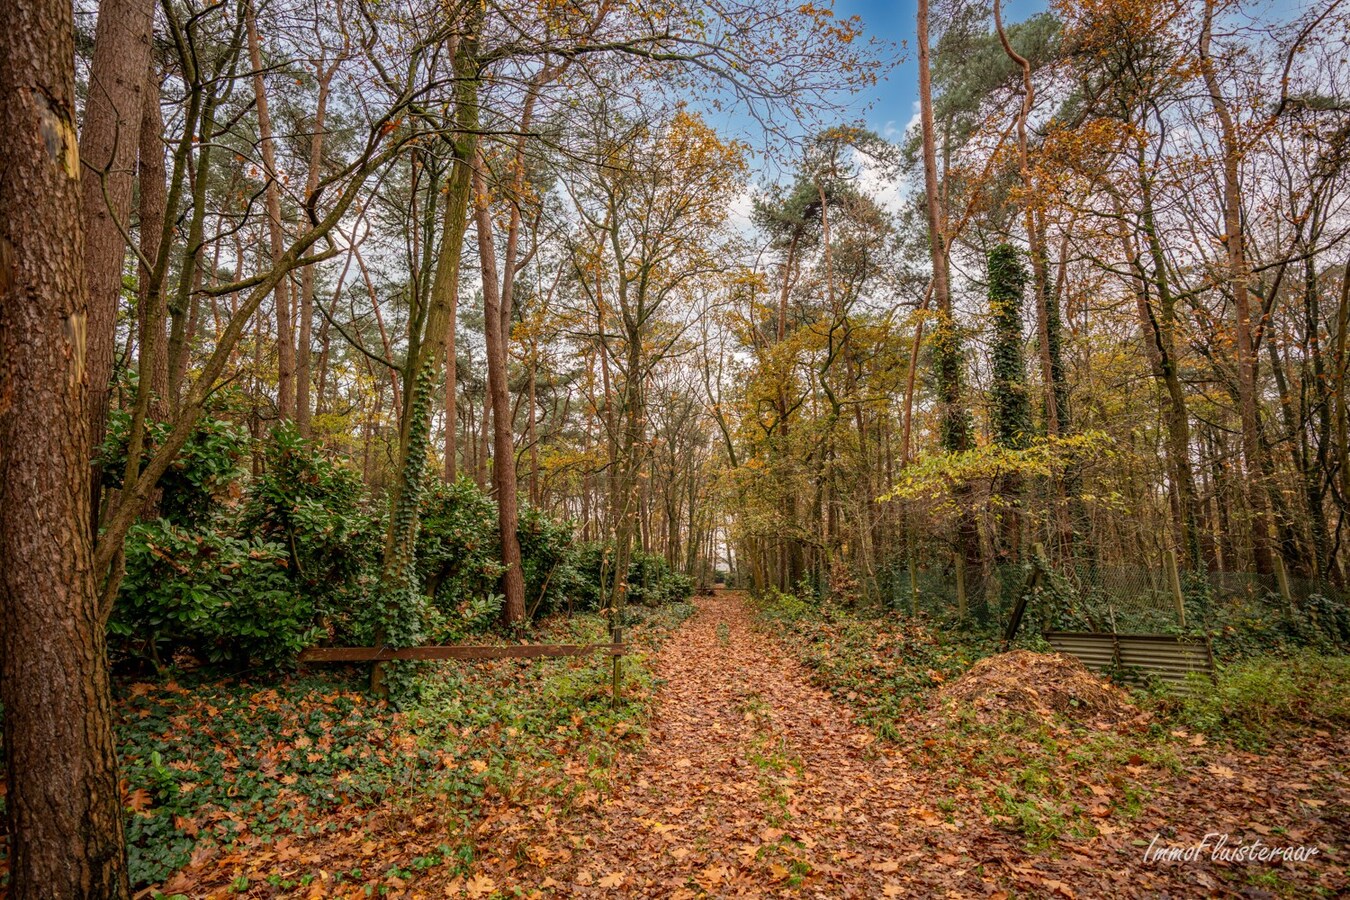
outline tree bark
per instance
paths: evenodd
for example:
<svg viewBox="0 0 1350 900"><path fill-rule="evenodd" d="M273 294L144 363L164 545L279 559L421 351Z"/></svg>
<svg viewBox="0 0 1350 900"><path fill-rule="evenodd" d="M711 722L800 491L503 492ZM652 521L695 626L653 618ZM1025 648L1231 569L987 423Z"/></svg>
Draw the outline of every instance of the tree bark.
<svg viewBox="0 0 1350 900"><path fill-rule="evenodd" d="M139 191L139 243L141 260L138 264L138 301L140 305L140 352L147 357L150 378L148 385L154 396L150 406L150 417L155 421L164 421L169 415L167 335L165 331L166 317L162 288L164 272L159 262L166 212L166 169L163 141L164 126L160 109L159 77L155 66L147 66L146 82L140 128L138 177ZM147 268L146 259L155 265L153 269Z"/></svg>
<svg viewBox="0 0 1350 900"><path fill-rule="evenodd" d="M0 168L0 699L3 709L11 895L16 898L125 898L129 896L107 660L94 571L88 463L91 445L90 394L105 394L106 379L91 386L86 331L91 312L86 287L80 164L75 129L73 14L68 1L0 4L0 133L5 163ZM146 62L142 58L134 73L137 88L143 87Z"/></svg>
<svg viewBox="0 0 1350 900"><path fill-rule="evenodd" d="M922 136L922 152L930 251L933 274L933 294L937 310L937 320L932 337L942 425L943 448L950 452L963 452L969 449L970 436L967 412L961 401L961 371L963 362L959 338L953 317L948 266L946 224L941 200L936 158L936 132L933 107L929 38L929 0L917 0L917 40L919 52L920 113ZM973 514L967 511L961 514L957 527L958 565L978 563L980 554L978 528ZM969 486L957 488L963 496L968 494Z"/></svg>
<svg viewBox="0 0 1350 900"><path fill-rule="evenodd" d="M277 264L284 252L285 241L281 210L280 187L266 87L254 3L248 2L245 11L249 59L253 72L253 83L265 182L265 199L269 231L269 246L273 265ZM278 415L281 420L296 419L296 354L293 334L289 276L278 281L274 292L278 355Z"/></svg>
<svg viewBox="0 0 1350 900"><path fill-rule="evenodd" d="M315 268L311 263L301 269L301 298L299 314L299 328L296 364L296 422L299 433L306 438L310 436L312 412L311 391L311 355L312 323L314 312ZM322 165L326 111L332 79L336 73L338 64L334 62L327 69L318 64L318 90L310 143L310 152L305 192L306 201L312 198L318 187Z"/></svg>
<svg viewBox="0 0 1350 900"><path fill-rule="evenodd" d="M1030 62L1013 48L1003 25L1000 0L994 0L993 11L997 34L1005 53L1021 70L1023 85L1023 96L1017 119L1017 138L1019 158L1019 174L1023 191L1023 215L1032 267L1042 377L1045 396L1045 417L1046 433L1053 438L1060 434L1060 414L1057 401L1059 389L1053 352L1049 310L1050 294L1046 255L1042 232L1037 222L1027 131L1027 122L1034 104L1035 93Z"/></svg>
<svg viewBox="0 0 1350 900"><path fill-rule="evenodd" d="M1243 450L1247 471L1246 489L1251 518L1251 543L1254 565L1259 575L1271 575L1275 571L1271 542L1271 527L1265 457L1261 450L1260 419L1257 392L1257 357L1252 327L1248 281L1250 274L1245 252L1245 234L1242 225L1242 199L1238 168L1242 153L1235 122L1218 80L1210 50L1214 0L1206 0L1204 21L1199 46L1200 66L1214 111L1220 122L1222 151L1224 244L1228 263L1230 288L1235 305L1237 378Z"/></svg>
<svg viewBox="0 0 1350 900"><path fill-rule="evenodd" d="M512 420L507 373L507 352L511 273L515 260L510 250L514 232L508 237L508 250L503 281L499 280L491 214L482 175L483 160L481 154L473 176L473 190L484 301L485 338L488 373L488 393L493 415L493 476L497 497L501 561L505 569L502 578L504 601L502 616L508 625L522 622L525 616L524 587L518 531L518 505ZM512 213L513 226L518 222L518 213Z"/></svg>
<svg viewBox="0 0 1350 900"><path fill-rule="evenodd" d="M91 447L98 448L105 434L113 372L116 322L130 222L133 176L136 164L154 9L154 0L109 0L100 3L79 150L82 169L80 180L81 216L84 226L84 264L89 303L86 361L88 384L86 403ZM96 533L99 511L101 467L91 463L91 533Z"/></svg>

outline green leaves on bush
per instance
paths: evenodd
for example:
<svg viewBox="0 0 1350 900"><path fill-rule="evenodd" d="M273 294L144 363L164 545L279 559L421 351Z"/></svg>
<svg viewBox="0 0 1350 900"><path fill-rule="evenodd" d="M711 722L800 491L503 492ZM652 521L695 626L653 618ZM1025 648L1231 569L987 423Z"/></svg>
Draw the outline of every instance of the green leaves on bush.
<svg viewBox="0 0 1350 900"><path fill-rule="evenodd" d="M291 578L296 589L314 602L316 610L338 634L352 631L351 606L364 595L376 564L380 537L374 517L363 507L363 485L357 473L323 456L314 445L300 437L293 424L286 423L273 430L265 449L265 471L252 482L238 528L241 534L256 536L281 544L287 551Z"/></svg>
<svg viewBox="0 0 1350 900"><path fill-rule="evenodd" d="M160 666L179 650L187 650L205 661L243 667L254 661L278 667L292 662L296 653L317 638L312 602L295 589L290 577L288 553L283 546L260 539L242 539L216 531L194 532L161 520L134 526L126 542L126 573L109 627L114 646L126 653L145 657Z"/></svg>
<svg viewBox="0 0 1350 900"><path fill-rule="evenodd" d="M303 647L320 641L369 646L378 632L390 643L454 642L491 628L499 618L501 574L496 504L467 478L448 485L430 476L422 494L415 563L417 580L395 602L380 593L379 577L384 519L356 473L325 456L288 423L275 428L263 446L264 470L241 488L246 437L228 423L207 419L178 470L165 483L162 520L136 525L126 543L126 573L110 627L111 646L124 657L147 659L159 668L183 651L204 662L235 667L287 667ZM528 613L534 618L565 609L595 610L601 606L601 556L613 560L612 547L576 544L572 525L525 506L518 521ZM628 574L632 603L654 606L685 599L692 593L692 580L673 571L662 556L636 552ZM125 447L125 421L120 437L110 438L107 465L116 470L116 447ZM401 610L397 624L387 621L393 608Z"/></svg>
<svg viewBox="0 0 1350 900"><path fill-rule="evenodd" d="M499 561L496 505L471 480L462 477L450 485L433 478L423 492L420 527L417 538L416 564L423 591L444 611L451 612L461 600L496 593L503 568Z"/></svg>
<svg viewBox="0 0 1350 900"><path fill-rule="evenodd" d="M209 410L202 417L196 429L159 481L159 512L162 517L176 525L195 528L207 526L223 510L234 505L239 498L241 482L246 473L241 463L248 449L249 437L242 427L224 419L215 418ZM132 419L127 410L111 410L109 416L107 436L99 454L105 485L112 488L121 488ZM171 429L168 423L150 423L146 425L144 439L148 457L167 437Z"/></svg>

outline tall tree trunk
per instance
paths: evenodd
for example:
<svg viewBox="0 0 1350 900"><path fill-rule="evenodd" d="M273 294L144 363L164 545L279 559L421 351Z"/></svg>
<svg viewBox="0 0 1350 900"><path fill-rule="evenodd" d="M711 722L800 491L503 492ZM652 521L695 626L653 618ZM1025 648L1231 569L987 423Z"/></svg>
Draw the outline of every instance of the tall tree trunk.
<svg viewBox="0 0 1350 900"><path fill-rule="evenodd" d="M136 165L146 73L150 60L150 42L155 4L152 0L110 0L100 3L82 129L79 140L81 215L84 226L84 269L89 298L86 364L88 383L86 401L91 447L96 448L102 443L106 427L114 363L115 329L130 222L133 176ZM97 531L102 469L94 462L91 473L91 534Z"/></svg>
<svg viewBox="0 0 1350 900"><path fill-rule="evenodd" d="M166 213L166 169L163 141L164 126L160 109L159 74L152 64L147 69L138 147L139 223L141 261L138 265L138 302L140 306L140 352L147 357L150 378L141 382L142 386L148 386L154 395L150 408L150 417L155 421L164 421L169 413L167 335L165 331L166 318L163 293L164 266L159 265ZM145 259L154 264L154 269L146 268Z"/></svg>
<svg viewBox="0 0 1350 900"><path fill-rule="evenodd" d="M281 208L280 186L262 58L254 4L250 0L245 9L249 59L253 72L253 83L265 182L265 202L268 222L271 259L274 266L284 253L285 239ZM293 334L289 276L278 281L274 294L277 332L278 378L278 415L283 421L296 419L295 346Z"/></svg>
<svg viewBox="0 0 1350 900"><path fill-rule="evenodd" d="M88 465L91 449L90 394L104 394L108 378L92 384L86 338L92 315L86 289L80 161L75 130L73 15L68 1L0 4L0 132L5 163L0 168L0 504L0 699L3 715L11 893L16 898L129 898L104 625L95 578ZM143 56L132 75L139 92L148 64ZM139 127L139 108L129 122ZM134 155L120 165L129 171Z"/></svg>
<svg viewBox="0 0 1350 900"><path fill-rule="evenodd" d="M1229 270L1229 281L1236 311L1236 363L1243 450L1247 473L1247 496L1251 518L1251 546L1256 571L1262 575L1274 574L1266 461L1261 449L1260 420L1257 391L1257 357L1250 310L1249 269L1245 254L1245 234L1242 224L1242 200L1238 169L1242 152L1235 122L1218 80L1210 49L1215 0L1207 0L1199 50L1202 71L1213 109L1220 122L1222 149L1224 242Z"/></svg>
<svg viewBox="0 0 1350 900"><path fill-rule="evenodd" d="M447 304L449 321L442 342L445 359L443 407L445 420L443 479L452 483L457 477L457 389L457 322L460 281L460 265L468 218L467 210L452 209L447 202L444 212L437 262L432 288L433 302Z"/></svg>
<svg viewBox="0 0 1350 900"><path fill-rule="evenodd" d="M1017 119L1017 139L1019 158L1019 172L1023 193L1023 215L1032 267L1033 288L1037 303L1037 323L1044 392L1046 432L1053 437L1060 433L1056 368L1053 357L1056 346L1052 343L1049 310L1050 293L1047 262L1042 231L1037 222L1027 130L1027 122L1034 104L1035 93L1030 62L1013 48L1003 25L1000 0L994 0L993 11L997 34L1005 53L1021 70L1023 85L1023 96Z"/></svg>
<svg viewBox="0 0 1350 900"><path fill-rule="evenodd" d="M296 420L299 433L308 438L311 432L311 343L314 308L315 274L314 267L311 263L301 269L301 297L298 326L299 330L296 363ZM325 121L331 82L339 64L335 62L327 68L318 65L318 90L310 143L310 151L305 193L306 201L312 198L318 187L322 165Z"/></svg>
<svg viewBox="0 0 1350 900"><path fill-rule="evenodd" d="M922 137L922 153L931 264L933 271L933 288L939 314L950 316L951 306L944 219L940 205L940 190L936 159L936 143L931 78L929 36L929 0L917 0L917 37L919 57L920 106Z"/></svg>
<svg viewBox="0 0 1350 900"><path fill-rule="evenodd" d="M1119 219L1122 239L1127 248L1128 258L1137 261L1137 308L1145 343L1146 355L1168 398L1164 411L1167 434L1167 456L1178 504L1176 511L1181 559L1197 568L1202 565L1203 555L1200 534L1200 511L1191 459L1189 412L1178 369L1176 341L1176 301L1166 267L1166 262L1154 217L1151 177L1146 170L1144 151L1141 145L1136 158L1140 191L1140 224L1151 269L1144 268L1140 251L1134 248L1133 237L1126 231L1123 217ZM1149 288L1157 289L1158 307L1156 314L1149 296Z"/></svg>
<svg viewBox="0 0 1350 900"><path fill-rule="evenodd" d="M458 476L457 461L458 446L457 435L458 424L457 397L457 383L456 326L457 308L452 314L452 321L445 338L445 376L443 409L445 422L443 479L448 483L454 482ZM450 301L457 307L457 297Z"/></svg>
<svg viewBox="0 0 1350 900"><path fill-rule="evenodd" d="M501 561L505 569L502 578L504 601L502 616L507 625L519 624L525 617L523 576L517 526L518 522L517 484L509 387L507 381L507 356L511 271L515 263L513 252L508 249L503 276L505 283L499 281L491 213L482 174L484 163L481 156L474 170L474 198L484 302L485 335L488 375L488 390L493 416L494 460L493 475L497 496ZM508 248L514 236L514 227L518 227L518 212L512 212L513 233L508 237Z"/></svg>
<svg viewBox="0 0 1350 900"><path fill-rule="evenodd" d="M942 206L936 159L936 132L933 107L929 36L929 0L917 0L917 40L919 51L920 112L922 137L922 152L931 262L933 271L933 292L937 309L937 320L932 339L939 399L943 448L951 452L963 452L970 448L969 418L961 397L961 381L963 362L960 340L953 317L948 266L946 224ZM957 544L958 564L962 566L978 563L980 553L977 524L972 513L963 513L957 526ZM967 486L959 489L963 495L970 491Z"/></svg>
<svg viewBox="0 0 1350 900"><path fill-rule="evenodd" d="M530 465L528 490L531 505L537 509L540 505L539 460L537 427L538 385L538 353L537 342L532 340L528 365L528 414L526 439L528 444Z"/></svg>

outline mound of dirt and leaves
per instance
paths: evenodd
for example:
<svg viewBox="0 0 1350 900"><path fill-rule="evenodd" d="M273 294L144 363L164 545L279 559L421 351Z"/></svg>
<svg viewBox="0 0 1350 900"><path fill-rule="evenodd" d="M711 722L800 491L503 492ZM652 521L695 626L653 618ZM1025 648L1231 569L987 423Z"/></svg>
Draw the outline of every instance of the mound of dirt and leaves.
<svg viewBox="0 0 1350 900"><path fill-rule="evenodd" d="M958 679L943 686L937 693L938 702L960 703L996 714L1036 714L1046 719L1056 713L1083 720L1104 721L1123 721L1137 716L1139 712L1122 689L1096 676L1074 657L1058 653L1040 653L1028 650L1015 650L980 660Z"/></svg>

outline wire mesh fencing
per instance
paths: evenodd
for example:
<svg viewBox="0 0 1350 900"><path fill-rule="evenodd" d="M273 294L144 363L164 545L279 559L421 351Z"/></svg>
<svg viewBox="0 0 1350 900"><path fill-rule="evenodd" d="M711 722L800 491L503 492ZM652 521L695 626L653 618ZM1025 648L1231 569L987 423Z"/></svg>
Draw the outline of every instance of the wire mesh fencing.
<svg viewBox="0 0 1350 900"><path fill-rule="evenodd" d="M1311 646L1326 650L1350 651L1350 592L1343 587L1312 579L1281 575L1261 576L1249 573L1173 570L1165 556L1152 565L1106 565L1092 558L1075 558L1044 564L1044 576L1029 603L1024 630L1049 629L1126 634L1204 633L1212 637L1221 656L1232 657L1287 646ZM878 589L884 601L897 612L920 614L983 630L1003 630L1019 597L1027 593L1031 562L960 569L952 558L935 561L931 558L911 568L904 559L878 570Z"/></svg>

